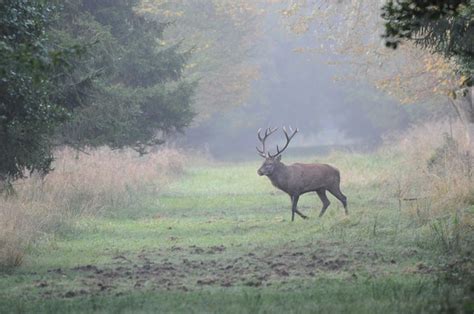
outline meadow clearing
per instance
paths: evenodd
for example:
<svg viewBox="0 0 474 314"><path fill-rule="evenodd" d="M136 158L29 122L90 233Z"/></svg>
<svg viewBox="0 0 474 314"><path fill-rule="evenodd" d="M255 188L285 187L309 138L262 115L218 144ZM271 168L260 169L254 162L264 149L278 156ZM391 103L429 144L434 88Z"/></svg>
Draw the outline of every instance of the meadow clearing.
<svg viewBox="0 0 474 314"><path fill-rule="evenodd" d="M52 199L32 193L40 187L27 180L17 187L19 195L2 203L2 215L16 218L3 221L1 249L3 266L0 276L0 313L78 313L82 312L125 313L155 312L270 313L336 312L355 313L424 313L445 312L472 313L474 288L472 255L474 202L470 180L453 171L456 164L450 163L450 174L430 176L420 168L433 151L423 154L432 143L413 136L408 144L401 142L397 149L383 150L373 153L336 152L323 156L290 156L283 161L327 162L338 167L342 175L342 188L349 201L349 216L345 216L341 204L330 195L331 204L323 218L317 218L321 204L315 192L302 196L298 208L311 219L297 219L291 224L290 197L275 189L266 178L255 174L261 161L222 162L205 159L188 159L172 149L146 158L130 167L133 157L101 152L75 159L72 152L64 152L55 170L41 187ZM62 199L61 209L54 210L50 207ZM83 179L76 181L71 178L79 173ZM436 143L443 143L441 134ZM42 220L41 227L32 228Z"/></svg>

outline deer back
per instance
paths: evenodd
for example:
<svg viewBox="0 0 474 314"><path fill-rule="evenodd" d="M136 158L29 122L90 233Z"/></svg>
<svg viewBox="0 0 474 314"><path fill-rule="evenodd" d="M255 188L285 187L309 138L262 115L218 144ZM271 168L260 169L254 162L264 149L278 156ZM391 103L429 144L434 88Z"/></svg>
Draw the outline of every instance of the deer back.
<svg viewBox="0 0 474 314"><path fill-rule="evenodd" d="M338 170L330 165L317 163L309 164L296 163L288 166L281 163L281 166L269 177L273 185L291 195L304 193L317 190L322 188L326 189L330 189L334 186L339 184L340 180L340 175Z"/></svg>

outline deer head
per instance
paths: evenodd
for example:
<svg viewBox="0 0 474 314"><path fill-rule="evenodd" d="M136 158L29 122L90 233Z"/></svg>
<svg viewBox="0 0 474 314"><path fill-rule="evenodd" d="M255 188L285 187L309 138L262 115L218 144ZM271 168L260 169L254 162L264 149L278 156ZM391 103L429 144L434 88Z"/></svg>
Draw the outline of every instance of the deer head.
<svg viewBox="0 0 474 314"><path fill-rule="evenodd" d="M286 143L281 150L277 144L277 152L273 155L269 152L266 151L265 142L269 136L275 132L277 128L266 128L263 138L261 134L262 129L258 129L257 135L259 140L262 144L262 148L256 147L258 154L265 159L262 165L257 172L261 177L262 175L271 176L275 170L281 162L281 155L288 146L291 140L298 131L298 129L293 130L290 126L289 130L291 134L290 136L284 126L283 131L285 135L286 139Z"/></svg>

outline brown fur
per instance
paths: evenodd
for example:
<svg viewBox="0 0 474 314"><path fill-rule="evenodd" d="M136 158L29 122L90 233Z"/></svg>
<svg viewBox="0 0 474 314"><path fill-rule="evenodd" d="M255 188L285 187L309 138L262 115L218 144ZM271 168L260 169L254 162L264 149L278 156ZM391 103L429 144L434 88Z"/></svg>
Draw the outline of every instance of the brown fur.
<svg viewBox="0 0 474 314"><path fill-rule="evenodd" d="M296 163L288 166L281 162L280 157L272 157L268 156L258 171L258 175L267 175L274 186L288 194L292 201L292 222L294 219L295 212L303 218L308 218L297 210L297 205L300 195L310 192L316 192L323 203L323 207L319 216L323 215L330 203L326 195L327 190L336 197L343 204L346 214L348 214L347 205L347 199L340 190L340 175L339 170L329 165L316 163L308 164Z"/></svg>

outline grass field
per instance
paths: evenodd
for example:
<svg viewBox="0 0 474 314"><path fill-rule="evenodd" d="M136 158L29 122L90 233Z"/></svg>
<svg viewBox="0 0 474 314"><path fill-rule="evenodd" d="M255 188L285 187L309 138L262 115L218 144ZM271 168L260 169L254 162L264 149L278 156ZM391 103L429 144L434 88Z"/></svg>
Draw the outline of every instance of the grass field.
<svg viewBox="0 0 474 314"><path fill-rule="evenodd" d="M299 209L311 219L291 221L289 196L275 190L266 177L257 177L258 162L229 163L209 162L187 168L184 175L153 196L147 196L136 206L111 210L97 216L84 216L71 226L53 236L46 236L29 249L29 253L21 266L0 272L0 313L42 312L55 313L92 312L117 313L161 312L214 313L335 313L398 313L473 312L472 249L464 239L454 239L444 224L423 223L413 218L410 202L402 202L401 207L394 193L388 192L380 177L386 169L396 167L396 159L387 160L377 155L353 155L331 159L332 163L342 170L342 191L348 196L350 216L344 216L341 204L330 195L331 205L323 218L317 218L321 205L316 194L306 194L300 199ZM472 206L466 210L471 214L474 210Z"/></svg>

